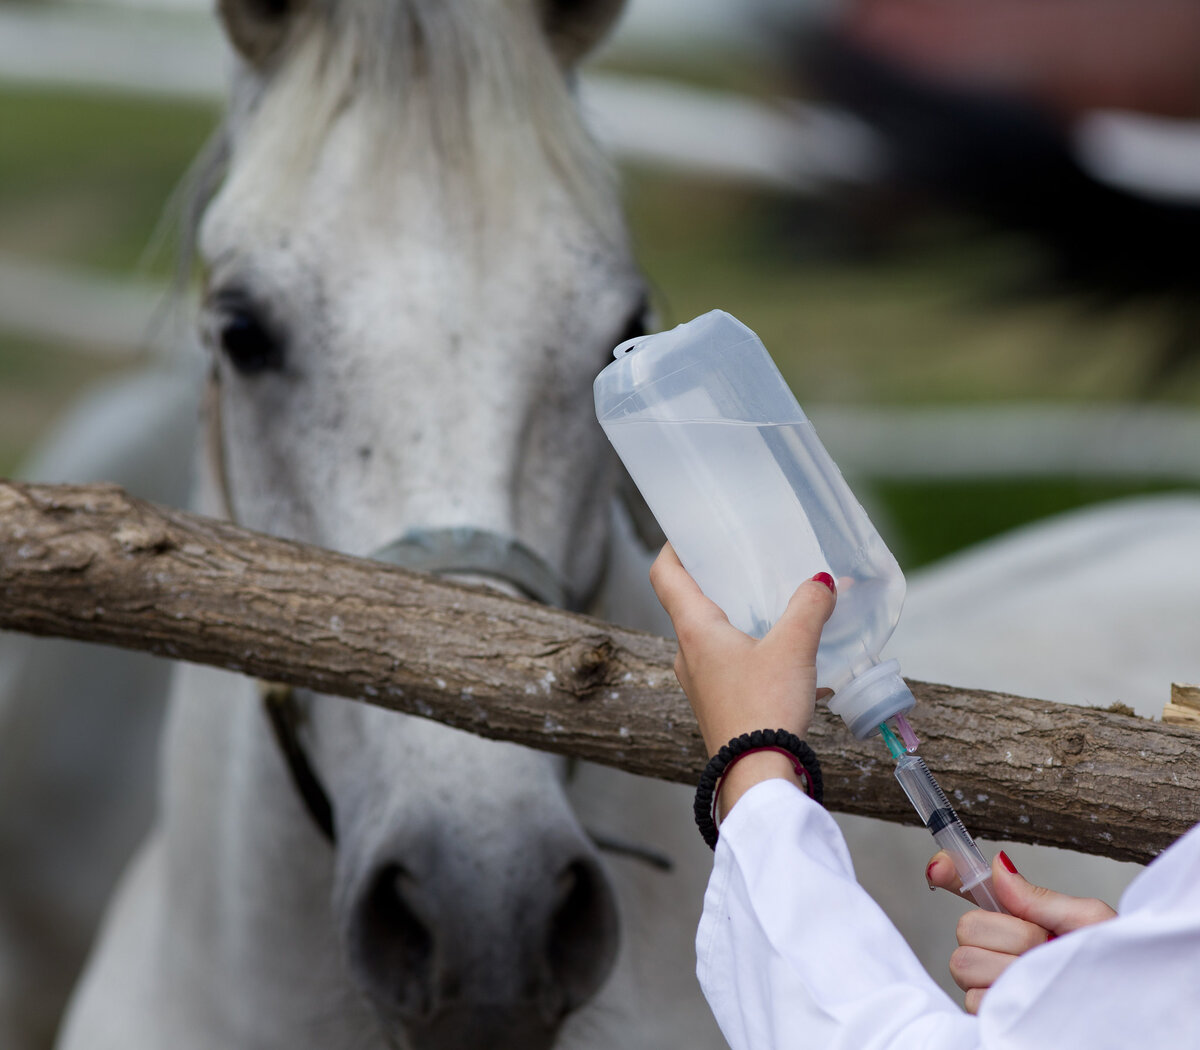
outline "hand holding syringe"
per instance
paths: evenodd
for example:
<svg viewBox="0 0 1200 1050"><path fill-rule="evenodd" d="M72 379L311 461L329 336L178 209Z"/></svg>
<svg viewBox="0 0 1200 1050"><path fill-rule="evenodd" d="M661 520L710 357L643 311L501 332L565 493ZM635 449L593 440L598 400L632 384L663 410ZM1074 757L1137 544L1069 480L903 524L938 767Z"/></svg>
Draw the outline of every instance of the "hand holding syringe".
<svg viewBox="0 0 1200 1050"><path fill-rule="evenodd" d="M992 882L991 868L934 778L923 759L906 751L890 727L885 723L879 727L884 740L897 763L895 776L925 825L930 831L939 847L951 857L962 884L961 890L981 908L989 911L1006 913L995 897ZM902 714L897 721L903 724L897 727L911 743L910 748L915 747L916 741Z"/></svg>

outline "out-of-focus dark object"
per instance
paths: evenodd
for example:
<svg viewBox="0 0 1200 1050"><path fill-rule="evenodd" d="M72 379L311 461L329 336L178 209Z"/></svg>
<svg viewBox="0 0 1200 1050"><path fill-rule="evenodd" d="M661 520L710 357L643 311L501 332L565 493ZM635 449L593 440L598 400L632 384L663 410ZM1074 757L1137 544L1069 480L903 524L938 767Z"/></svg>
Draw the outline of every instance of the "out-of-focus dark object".
<svg viewBox="0 0 1200 1050"><path fill-rule="evenodd" d="M807 27L794 51L799 73L811 94L866 121L882 138L888 160L884 182L866 191L887 201L964 213L984 221L989 228L1025 233L1044 249L1047 266L1028 291L1083 294L1102 306L1140 300L1162 302L1169 331L1147 373L1147 390L1158 389L1200 353L1200 162L1191 178L1159 178L1154 154L1145 156L1146 179L1141 181L1125 155L1115 178L1104 149L1112 136L1081 135L1091 118L1077 97L1069 105L1012 88L984 70L978 77L919 68L909 56L901 60L858 42L846 26L826 25L819 29ZM1194 134L1200 159L1200 121L1164 120L1184 140ZM1195 110L1200 119L1200 75L1196 76ZM913 5L928 11L944 5L926 2ZM1200 71L1200 41L1194 67Z"/></svg>

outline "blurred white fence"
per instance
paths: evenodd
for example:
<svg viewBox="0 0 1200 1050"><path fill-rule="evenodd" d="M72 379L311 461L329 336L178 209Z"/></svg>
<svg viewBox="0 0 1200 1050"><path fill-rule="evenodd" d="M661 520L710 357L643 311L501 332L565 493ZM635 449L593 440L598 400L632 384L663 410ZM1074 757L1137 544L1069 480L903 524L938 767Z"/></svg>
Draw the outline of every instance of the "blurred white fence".
<svg viewBox="0 0 1200 1050"><path fill-rule="evenodd" d="M170 301L166 288L143 282L99 276L90 272L46 265L0 253L0 329L10 334L59 343L78 352L118 358L171 353L175 347L155 322Z"/></svg>
<svg viewBox="0 0 1200 1050"><path fill-rule="evenodd" d="M912 408L819 406L811 412L813 421L836 461L848 472L896 479L1065 478L1132 481L1200 482L1200 414L1189 408L1143 405L1092 406L1012 403L999 406L980 405Z"/></svg>

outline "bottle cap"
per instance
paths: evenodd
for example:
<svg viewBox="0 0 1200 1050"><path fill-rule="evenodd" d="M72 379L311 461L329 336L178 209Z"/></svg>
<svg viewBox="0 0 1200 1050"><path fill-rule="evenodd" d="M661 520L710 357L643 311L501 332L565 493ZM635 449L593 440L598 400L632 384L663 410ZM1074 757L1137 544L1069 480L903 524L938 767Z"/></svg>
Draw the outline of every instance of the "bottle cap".
<svg viewBox="0 0 1200 1050"><path fill-rule="evenodd" d="M899 662L893 659L880 663L852 679L828 700L829 709L841 717L857 739L865 739L877 733L880 724L897 715L911 710L915 705L915 699L899 673Z"/></svg>

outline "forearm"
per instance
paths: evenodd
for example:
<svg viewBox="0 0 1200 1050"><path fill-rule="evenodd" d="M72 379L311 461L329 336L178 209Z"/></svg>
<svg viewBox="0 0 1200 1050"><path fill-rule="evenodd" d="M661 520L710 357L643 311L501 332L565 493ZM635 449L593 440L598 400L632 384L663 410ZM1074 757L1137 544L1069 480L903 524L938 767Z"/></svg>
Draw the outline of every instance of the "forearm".
<svg viewBox="0 0 1200 1050"><path fill-rule="evenodd" d="M929 977L885 915L856 882L843 840L828 815L780 780L749 790L724 822L697 942L698 976L724 1034L734 1050L768 1050L785 1047L908 1050L965 1050L978 1046L978 1023L960 1010Z"/></svg>
<svg viewBox="0 0 1200 1050"><path fill-rule="evenodd" d="M719 819L724 820L734 805L746 792L759 783L771 779L781 779L803 790L804 786L795 769L792 760L787 756L778 752L762 752L744 756L732 766L720 780L718 799Z"/></svg>

